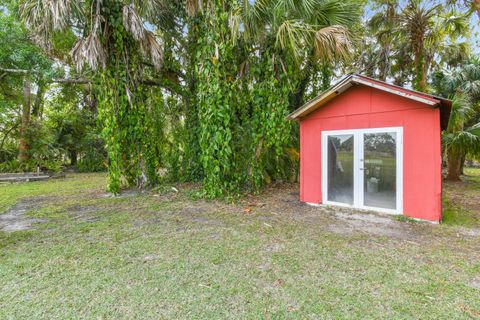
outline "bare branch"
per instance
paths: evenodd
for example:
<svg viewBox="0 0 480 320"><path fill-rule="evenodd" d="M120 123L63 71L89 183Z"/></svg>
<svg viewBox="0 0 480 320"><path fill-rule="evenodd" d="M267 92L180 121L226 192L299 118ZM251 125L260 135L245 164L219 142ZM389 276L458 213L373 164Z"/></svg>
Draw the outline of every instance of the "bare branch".
<svg viewBox="0 0 480 320"><path fill-rule="evenodd" d="M59 78L57 79L52 79L51 83L56 83L75 84L90 84L91 82L90 80L82 78L74 79L63 78Z"/></svg>
<svg viewBox="0 0 480 320"><path fill-rule="evenodd" d="M7 138L10 133L11 132L18 127L19 123L15 123L10 129L6 130L6 133L5 131L4 136L1 143L0 144L0 150L4 149L3 148L3 146Z"/></svg>
<svg viewBox="0 0 480 320"><path fill-rule="evenodd" d="M6 68L0 67L0 71L7 73L11 73L26 74L30 73L33 71L22 69L16 69ZM3 78L3 75L2 76Z"/></svg>
<svg viewBox="0 0 480 320"><path fill-rule="evenodd" d="M156 86L161 87L169 91L174 94L177 94L181 96L185 96L186 94L179 82L176 73L172 71L168 72L166 71L161 73L165 78L164 80L142 79L140 81L143 85L152 86ZM49 83L68 84L86 84L91 85L92 81L88 79L84 78L55 78L48 81ZM4 71L6 73L12 73L25 74L34 73L36 72L31 70L15 69L9 69L0 67L0 71Z"/></svg>

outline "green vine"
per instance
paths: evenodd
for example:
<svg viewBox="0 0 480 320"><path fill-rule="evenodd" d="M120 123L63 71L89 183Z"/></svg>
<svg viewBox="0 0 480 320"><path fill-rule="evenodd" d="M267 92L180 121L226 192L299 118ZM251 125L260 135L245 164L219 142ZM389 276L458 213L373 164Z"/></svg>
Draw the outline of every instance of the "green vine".
<svg viewBox="0 0 480 320"><path fill-rule="evenodd" d="M164 168L167 172L166 177L174 181L202 180L205 197L231 196L246 191L254 191L273 180L287 179L296 173L296 160L291 150L295 142L294 126L285 118L291 110L289 100L296 84L293 69L289 68L289 61L283 61L273 48L258 55L250 52L239 44L234 44L228 25L228 16L221 1L216 1L216 10L208 10L191 20L189 33L193 40L189 48L192 68L188 69L190 93L181 97L169 93L164 95L161 90L145 89L137 80L142 72L141 57L138 47L125 30L121 22L120 6L115 1L105 7L108 25L112 29L111 36L106 40L110 54L107 66L97 81L98 96L102 98L99 103L99 117L101 121L109 158L109 190L116 193L124 186L155 184L160 181L159 169ZM172 52L167 48L165 59L166 67L173 66L177 63ZM244 74L239 76L239 55L249 61ZM172 40L166 40L166 44L173 44Z"/></svg>
<svg viewBox="0 0 480 320"><path fill-rule="evenodd" d="M96 86L100 98L99 105L99 120L103 127L102 134L105 140L109 159L109 177L108 190L117 194L122 186L143 185L147 183L157 183L156 169L159 155L155 140L160 135L155 130L157 123L153 123L151 119L158 119L157 108L148 107L147 92L141 88L138 82L139 75L142 71L140 66L141 58L139 46L125 30L122 20L121 4L117 1L105 2L102 13L106 18L105 27L111 29L110 36L104 40L109 54L107 66L97 79Z"/></svg>

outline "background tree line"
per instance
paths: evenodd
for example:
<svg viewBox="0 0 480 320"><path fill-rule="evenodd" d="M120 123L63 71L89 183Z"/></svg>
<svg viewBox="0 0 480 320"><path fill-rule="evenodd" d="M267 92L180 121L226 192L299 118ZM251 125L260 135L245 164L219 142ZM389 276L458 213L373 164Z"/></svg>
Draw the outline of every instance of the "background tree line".
<svg viewBox="0 0 480 320"><path fill-rule="evenodd" d="M357 72L418 90L452 98L455 106L443 141L449 179L458 179L464 160L478 157L480 152L480 118L479 114L480 66L477 47L474 43L480 5L475 1L454 1L439 3L434 1L356 0L188 0L184 1L162 0L143 1L129 0L23 0L9 2L1 8L0 21L0 171L34 170L38 166L53 171L70 164L83 171L109 170L109 191L118 192L121 187L153 185L163 180L203 182L205 196L220 196L255 190L272 181L296 179L298 174L298 126L286 120L286 115L323 90L344 73Z"/></svg>

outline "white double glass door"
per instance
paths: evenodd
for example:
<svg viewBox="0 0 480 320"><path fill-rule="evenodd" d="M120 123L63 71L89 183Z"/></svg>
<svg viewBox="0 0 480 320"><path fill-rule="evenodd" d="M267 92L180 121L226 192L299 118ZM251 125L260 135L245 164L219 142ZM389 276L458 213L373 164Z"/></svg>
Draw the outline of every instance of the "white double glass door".
<svg viewBox="0 0 480 320"><path fill-rule="evenodd" d="M372 209L392 213L402 213L403 195L403 141L403 129L399 127L385 128L327 131L322 131L322 195L324 204L339 205L367 209Z"/></svg>

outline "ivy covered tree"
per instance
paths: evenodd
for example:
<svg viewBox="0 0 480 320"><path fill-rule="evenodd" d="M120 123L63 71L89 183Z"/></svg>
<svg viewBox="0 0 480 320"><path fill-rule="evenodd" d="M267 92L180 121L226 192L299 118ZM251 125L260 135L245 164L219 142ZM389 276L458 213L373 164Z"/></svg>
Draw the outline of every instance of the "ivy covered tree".
<svg viewBox="0 0 480 320"><path fill-rule="evenodd" d="M453 3L427 8L417 1L374 0L370 2L374 12L364 27L361 18L365 0L262 0L254 1L232 0L147 0L19 0L18 11L34 40L46 55L61 62L65 79L49 79L59 85L38 86L49 92L49 124L56 149L63 151L72 162L87 152L81 148L84 127L95 133L92 123L98 118L106 153L109 176L108 190L116 193L123 187L153 185L163 180L203 182L204 196L215 197L256 190L272 181L296 180L298 173L298 125L285 119L288 114L327 87L336 75L353 69L403 85L411 83L418 90L429 90L431 72L446 65L457 66L470 51L464 40L468 33L467 14L456 14L462 7ZM95 111L90 112L86 98L95 101ZM53 90L75 93L72 99Z"/></svg>
<svg viewBox="0 0 480 320"><path fill-rule="evenodd" d="M71 33L78 35L77 39L71 50L71 55L78 72L84 71L92 82L98 99L99 117L103 126L103 133L109 158L109 191L118 192L122 184L132 185L145 182L142 180L155 180L155 176L146 177L147 173L155 172L150 167L154 161L144 156L150 154L148 148L152 145L145 140L150 137L145 132L145 123L148 116L145 93L141 83L145 80L146 66L144 59L150 61L155 69L159 69L162 62L163 52L156 35L145 27L143 17L160 14L163 7L158 3L151 1L135 1L103 0L79 1L71 0L53 1L34 1L26 0L20 3L21 16L28 28L34 32L37 43L49 52L54 38L60 34Z"/></svg>
<svg viewBox="0 0 480 320"><path fill-rule="evenodd" d="M241 1L213 1L205 4L203 8L197 4L190 13L196 24L191 26L198 28L197 64L194 73L198 83L195 94L198 106L200 158L204 175L204 187L207 195L212 196L238 192L245 188L256 189L269 181L290 178L296 174L295 165L298 155L295 151L295 133L293 125L286 120L286 115L301 104L307 92L309 82L319 65L347 59L351 53L351 40L349 28L353 26L360 13L354 2L330 1L257 1L252 3Z"/></svg>
<svg viewBox="0 0 480 320"><path fill-rule="evenodd" d="M325 75L321 86L326 86L329 79L328 66L348 59L352 52L351 32L359 19L361 6L357 1L320 0L247 2L234 0L188 1L182 3L170 1L89 0L35 1L25 0L20 3L21 17L35 35L37 43L47 52L55 52L54 40L65 34L74 35L77 39L71 50L71 58L81 77L92 83L98 102L98 113L108 154L109 190L117 193L122 186L157 182L159 168L166 168L168 178L178 180L202 180L206 196L216 196L240 192L246 189L256 189L272 180L295 178L298 155L295 128L285 116L320 88L309 85L320 73Z"/></svg>

